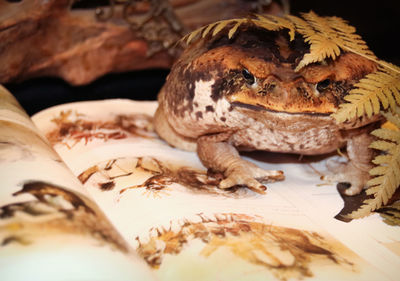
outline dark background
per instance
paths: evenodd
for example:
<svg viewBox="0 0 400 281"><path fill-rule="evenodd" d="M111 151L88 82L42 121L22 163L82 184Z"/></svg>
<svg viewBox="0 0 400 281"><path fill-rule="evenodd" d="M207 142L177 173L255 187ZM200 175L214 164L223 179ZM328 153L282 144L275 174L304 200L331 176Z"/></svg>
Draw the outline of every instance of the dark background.
<svg viewBox="0 0 400 281"><path fill-rule="evenodd" d="M68 102L84 100L95 100L109 98L127 98L139 100L155 100L169 70L156 69L107 75L86 86L73 87L58 78L44 78L34 79L15 84L4 85L14 94L21 104L30 115L50 106ZM348 20L350 24L357 28L357 32L368 44L371 50L381 59L400 65L400 49L398 44L400 23L400 1L392 0L393 1L382 0L376 1L344 0L291 0L291 13L297 15L301 12L307 12L311 10L322 16L338 16Z"/></svg>

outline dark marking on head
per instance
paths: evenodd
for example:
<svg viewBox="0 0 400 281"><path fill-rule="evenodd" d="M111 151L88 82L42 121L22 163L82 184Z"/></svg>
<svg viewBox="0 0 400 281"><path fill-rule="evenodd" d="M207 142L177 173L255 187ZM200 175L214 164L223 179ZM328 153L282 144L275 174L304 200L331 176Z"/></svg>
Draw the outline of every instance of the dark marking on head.
<svg viewBox="0 0 400 281"><path fill-rule="evenodd" d="M211 79L211 75L209 71L197 71L195 70L183 60L180 60L172 67L170 75L167 78L163 91L167 93L174 93L165 95L165 102L167 102L170 108L174 108L176 115L183 117L185 112L189 111L193 111L194 106L193 101L195 94L196 82L201 80L208 81Z"/></svg>
<svg viewBox="0 0 400 281"><path fill-rule="evenodd" d="M230 70L230 71L226 73L220 72L217 77L219 77L212 86L211 94L210 96L215 102L221 98L226 95L229 95L233 93L238 91L242 84L244 83L243 78L241 78L242 83L240 83L238 77L241 77L241 71L237 70Z"/></svg>
<svg viewBox="0 0 400 281"><path fill-rule="evenodd" d="M195 85L194 83L189 81L188 85L187 86L189 100L193 100L195 92Z"/></svg>
<svg viewBox="0 0 400 281"><path fill-rule="evenodd" d="M197 121L198 120L203 118L203 113L201 111L197 111L196 114Z"/></svg>
<svg viewBox="0 0 400 281"><path fill-rule="evenodd" d="M226 121L226 117L222 117L224 116L220 117L220 119L223 123L224 122Z"/></svg>
<svg viewBox="0 0 400 281"><path fill-rule="evenodd" d="M208 112L214 112L215 110L213 106L211 105L209 105L205 107L207 113Z"/></svg>
<svg viewBox="0 0 400 281"><path fill-rule="evenodd" d="M280 32L273 31L269 31L265 29L251 26L241 26L234 36L230 39L223 33L210 39L207 45L207 49L210 50L219 47L228 45L235 46L246 50L253 55L251 56L261 58L266 61L272 61L278 63L289 63L295 65L300 61L305 53L309 52L309 44L305 42L302 36L296 33L294 40L290 41L289 36L286 30L278 31ZM287 56L282 55L282 45L287 45L287 49L290 50Z"/></svg>
<svg viewBox="0 0 400 281"><path fill-rule="evenodd" d="M226 88L227 80L223 78L219 79L218 78L212 86L211 94L210 96L214 102L215 102L221 98L223 93L224 88Z"/></svg>

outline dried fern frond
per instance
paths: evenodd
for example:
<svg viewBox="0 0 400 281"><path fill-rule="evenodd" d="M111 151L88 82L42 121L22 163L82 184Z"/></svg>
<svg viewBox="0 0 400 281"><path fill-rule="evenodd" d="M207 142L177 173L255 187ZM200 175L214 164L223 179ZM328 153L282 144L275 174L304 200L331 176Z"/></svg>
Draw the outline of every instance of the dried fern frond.
<svg viewBox="0 0 400 281"><path fill-rule="evenodd" d="M353 26L349 25L347 21L341 18L337 17L326 17L326 20L331 28L335 31L338 41L339 46L344 50L350 52L354 53L371 60L376 60L377 58L373 52L369 48L366 43L361 37L360 35L356 34L356 30Z"/></svg>
<svg viewBox="0 0 400 281"><path fill-rule="evenodd" d="M370 117L379 113L381 109L385 110L389 108L393 111L398 106L400 106L400 68L391 64L392 69L381 67L377 71L367 75L357 83L355 84L355 88L350 91L348 95L343 98L349 103L344 103L340 105L338 111L332 115L338 123L341 123L365 115L365 114Z"/></svg>
<svg viewBox="0 0 400 281"><path fill-rule="evenodd" d="M256 19L251 20L253 24L259 27L261 27L271 31L278 31L282 29L288 29L288 33L291 41L294 39L296 30L295 29L295 25L287 18L277 16L269 15L256 15Z"/></svg>
<svg viewBox="0 0 400 281"><path fill-rule="evenodd" d="M295 25L297 31L304 37L306 42L310 43L310 53L304 55L303 59L300 61L295 70L298 71L305 66L311 63L318 62L328 58L336 59L340 54L342 50L358 54L369 59L376 60L376 57L359 35L355 34L355 28L351 26L343 19L336 17L321 17L311 11L311 12L302 14L303 20L293 16L289 16Z"/></svg>
<svg viewBox="0 0 400 281"><path fill-rule="evenodd" d="M400 185L400 107L396 107L393 114L392 112L382 113L387 119L390 122L394 125L396 129L381 128L373 131L371 134L380 139L374 142L369 146L371 148L382 151L383 153L377 156L372 162L378 166L371 169L369 173L373 178L366 184L370 187L365 191L369 195L373 195L373 198L365 200L360 208L349 215L352 218L360 218L365 216L385 205Z"/></svg>
<svg viewBox="0 0 400 281"><path fill-rule="evenodd" d="M388 224L394 226L400 226L400 201L398 201L392 204L381 208L377 210L377 211L381 216L384 220L383 221Z"/></svg>
<svg viewBox="0 0 400 281"><path fill-rule="evenodd" d="M234 34L240 25L244 24L249 22L249 19L245 18L241 18L243 19L235 19L223 20L212 23L201 27L191 32L183 37L180 41L187 43L185 44L189 44L193 41L201 36L201 38L203 38L210 34L213 29L212 36L218 35L217 34L229 25L235 24L233 26L228 33L228 38L231 38Z"/></svg>
<svg viewBox="0 0 400 281"><path fill-rule="evenodd" d="M315 16L308 17L307 14L303 14L304 20L298 17L292 16L287 17L294 23L296 27L296 31L301 34L304 38L304 40L310 44L310 53L304 55L303 59L299 63L294 71L298 71L305 66L311 63L318 62L323 60L329 57L333 59L340 55L340 50L338 44L331 39L328 34L324 34L323 32L330 29L327 27L322 28L317 26L316 29L317 22L308 22L307 17L312 20L313 18L318 16L312 12L311 13Z"/></svg>
<svg viewBox="0 0 400 281"><path fill-rule="evenodd" d="M290 15L282 17L270 15L256 15L252 18L248 18L223 20L201 27L183 37L181 41L186 42L188 44L201 35L203 38L213 30L212 36L214 36L227 27L230 26L228 33L228 38L232 38L240 26L244 24L250 24L271 31L278 31L282 29L287 29L291 40L293 40L296 32L302 35L305 41L310 44L310 52L306 54L296 67L296 71L311 63L320 62L327 58L334 59L339 56L342 50L355 53L372 60L376 61L377 59L373 53L359 35L355 33L356 29L344 20L338 17L321 17L312 12L302 14L302 18Z"/></svg>
<svg viewBox="0 0 400 281"><path fill-rule="evenodd" d="M295 70L298 71L305 66L311 63L320 62L327 58L335 59L341 54L342 50L354 53L372 60L377 61L376 57L359 35L355 33L356 29L344 20L338 17L322 17L312 12L302 14L302 18L290 15L283 17L268 15L256 15L252 18L248 18L223 20L204 26L186 35L180 40L189 44L196 38L203 37L203 38L213 30L212 36L214 36L229 25L228 38L232 38L240 26L246 23L271 31L278 31L282 29L287 29L291 40L293 40L296 32L302 35L305 41L310 44L310 52L304 55L303 59L300 61Z"/></svg>
<svg viewBox="0 0 400 281"><path fill-rule="evenodd" d="M248 24L256 26L271 31L278 31L282 29L288 29L290 40L293 40L295 35L295 26L291 21L286 18L277 16L269 15L255 15L255 18L240 18L224 20L219 21L203 26L184 36L181 41L189 44L196 39L201 37L202 38L206 37L209 33L213 37L223 30L229 26L228 37L229 39L233 37L236 32L241 25Z"/></svg>

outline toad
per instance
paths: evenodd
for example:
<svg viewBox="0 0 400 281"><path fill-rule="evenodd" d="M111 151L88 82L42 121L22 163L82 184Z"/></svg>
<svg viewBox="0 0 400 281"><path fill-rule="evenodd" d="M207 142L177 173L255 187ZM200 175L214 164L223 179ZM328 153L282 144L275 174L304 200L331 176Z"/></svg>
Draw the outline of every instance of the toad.
<svg viewBox="0 0 400 281"><path fill-rule="evenodd" d="M284 178L282 171L262 169L253 163L241 158L239 151L246 150L258 150L309 155L330 153L346 146L349 162L331 165L335 173L325 178L341 182L347 182L352 185L344 191L346 195L357 195L366 185L371 167L372 153L368 147L372 140L369 132L376 127L377 119L364 117L342 124L337 124L331 114L337 111L340 104L345 102L344 98L359 80L366 75L376 70L375 63L356 54L343 52L335 60L329 59L303 67L300 71L295 71L296 66L310 47L299 34L292 41L284 31L270 31L255 27L243 27L231 38L220 34L211 38L205 37L191 44L173 66L158 97L159 105L154 118L155 129L159 136L171 145L184 150L196 151L199 158L206 168L224 175L218 187L224 189L236 186L246 186L256 192L263 193L266 188L263 182L270 180L280 180Z"/></svg>

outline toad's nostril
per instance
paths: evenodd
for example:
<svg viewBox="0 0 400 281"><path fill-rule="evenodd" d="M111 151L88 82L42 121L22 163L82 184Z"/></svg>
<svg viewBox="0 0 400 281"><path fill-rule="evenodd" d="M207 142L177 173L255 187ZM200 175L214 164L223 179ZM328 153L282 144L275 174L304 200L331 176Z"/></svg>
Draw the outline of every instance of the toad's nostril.
<svg viewBox="0 0 400 281"><path fill-rule="evenodd" d="M296 87L297 92L303 95L304 95L305 91L306 90L302 87Z"/></svg>
<svg viewBox="0 0 400 281"><path fill-rule="evenodd" d="M276 84L274 83L268 83L265 88L265 89L267 92L271 92L276 88Z"/></svg>
<svg viewBox="0 0 400 281"><path fill-rule="evenodd" d="M304 81L298 81L297 83L293 84L291 84L291 93L296 96L298 97L302 97L308 99L312 99L319 96L319 93L315 90L313 86L308 83L307 83Z"/></svg>
<svg viewBox="0 0 400 281"><path fill-rule="evenodd" d="M263 89L268 93L273 92L278 86L278 85L280 82L278 78L272 75L268 76L263 82Z"/></svg>

